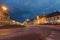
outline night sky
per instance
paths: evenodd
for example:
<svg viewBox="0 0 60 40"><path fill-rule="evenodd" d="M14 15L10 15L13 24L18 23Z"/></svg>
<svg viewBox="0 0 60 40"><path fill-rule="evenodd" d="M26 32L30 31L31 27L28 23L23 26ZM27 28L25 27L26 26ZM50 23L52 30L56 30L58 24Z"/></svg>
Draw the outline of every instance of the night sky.
<svg viewBox="0 0 60 40"><path fill-rule="evenodd" d="M32 19L36 17L36 15L42 15L44 13L48 14L49 13L53 12L54 11L58 11L56 10L60 11L60 0L0 0L0 5L5 5L9 8L10 12L10 16L15 19L17 19L17 20L22 22L27 19L27 18Z"/></svg>

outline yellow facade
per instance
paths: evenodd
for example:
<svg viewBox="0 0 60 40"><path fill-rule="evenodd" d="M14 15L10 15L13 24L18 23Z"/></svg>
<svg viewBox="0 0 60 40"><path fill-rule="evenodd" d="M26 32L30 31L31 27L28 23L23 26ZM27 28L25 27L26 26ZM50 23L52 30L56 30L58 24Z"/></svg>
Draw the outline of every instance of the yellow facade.
<svg viewBox="0 0 60 40"><path fill-rule="evenodd" d="M46 17L41 17L43 18L40 18L39 22L42 23L46 23L47 19L46 21Z"/></svg>
<svg viewBox="0 0 60 40"><path fill-rule="evenodd" d="M9 11L7 7L0 5L0 25L20 25L21 23L10 18L9 13Z"/></svg>
<svg viewBox="0 0 60 40"><path fill-rule="evenodd" d="M6 7L0 6L0 25L4 24L3 25L9 24L9 21L8 23L9 19L9 16L8 11ZM6 9L6 10L5 11L5 9Z"/></svg>
<svg viewBox="0 0 60 40"><path fill-rule="evenodd" d="M60 22L60 15L56 15L58 16L54 16L47 18L47 21L50 23L55 23L59 24Z"/></svg>
<svg viewBox="0 0 60 40"><path fill-rule="evenodd" d="M47 23L47 19L45 15L41 16L37 16L35 20L34 19L34 24L42 24Z"/></svg>

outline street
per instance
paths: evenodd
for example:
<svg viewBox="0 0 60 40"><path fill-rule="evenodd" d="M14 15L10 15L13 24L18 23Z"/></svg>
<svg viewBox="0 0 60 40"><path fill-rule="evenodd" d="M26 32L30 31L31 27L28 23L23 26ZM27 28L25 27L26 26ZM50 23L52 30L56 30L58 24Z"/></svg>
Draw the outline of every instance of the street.
<svg viewBox="0 0 60 40"><path fill-rule="evenodd" d="M0 29L0 40L60 40L60 31L58 30L54 30L50 28L41 27L33 26L26 26L28 27L20 28L16 28L4 29Z"/></svg>

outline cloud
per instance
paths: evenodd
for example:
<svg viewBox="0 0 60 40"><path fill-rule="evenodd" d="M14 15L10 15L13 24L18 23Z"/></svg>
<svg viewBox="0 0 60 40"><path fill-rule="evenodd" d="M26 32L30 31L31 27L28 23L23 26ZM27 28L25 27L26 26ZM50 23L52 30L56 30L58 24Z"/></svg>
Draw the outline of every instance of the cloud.
<svg viewBox="0 0 60 40"><path fill-rule="evenodd" d="M0 4L4 4L9 6L11 14L10 14L12 17L17 19L20 20L20 19L25 20L27 18L29 18L36 16L37 13L39 13L39 15L43 15L41 14L45 12L48 13L56 10L60 10L60 0L0 0ZM17 14L17 15L16 16L16 14ZM30 17L30 16L31 16L32 17Z"/></svg>

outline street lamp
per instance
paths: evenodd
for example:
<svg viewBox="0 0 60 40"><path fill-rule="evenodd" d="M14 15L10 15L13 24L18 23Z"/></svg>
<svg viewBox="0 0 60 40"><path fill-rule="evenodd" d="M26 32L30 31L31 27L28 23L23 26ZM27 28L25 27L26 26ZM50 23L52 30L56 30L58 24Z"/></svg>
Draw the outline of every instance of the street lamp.
<svg viewBox="0 0 60 40"><path fill-rule="evenodd" d="M29 19L25 20L28 21L29 21Z"/></svg>
<svg viewBox="0 0 60 40"><path fill-rule="evenodd" d="M15 23L14 19L13 22L14 23Z"/></svg>
<svg viewBox="0 0 60 40"><path fill-rule="evenodd" d="M2 8L5 12L7 9L7 7L6 6L2 6Z"/></svg>

